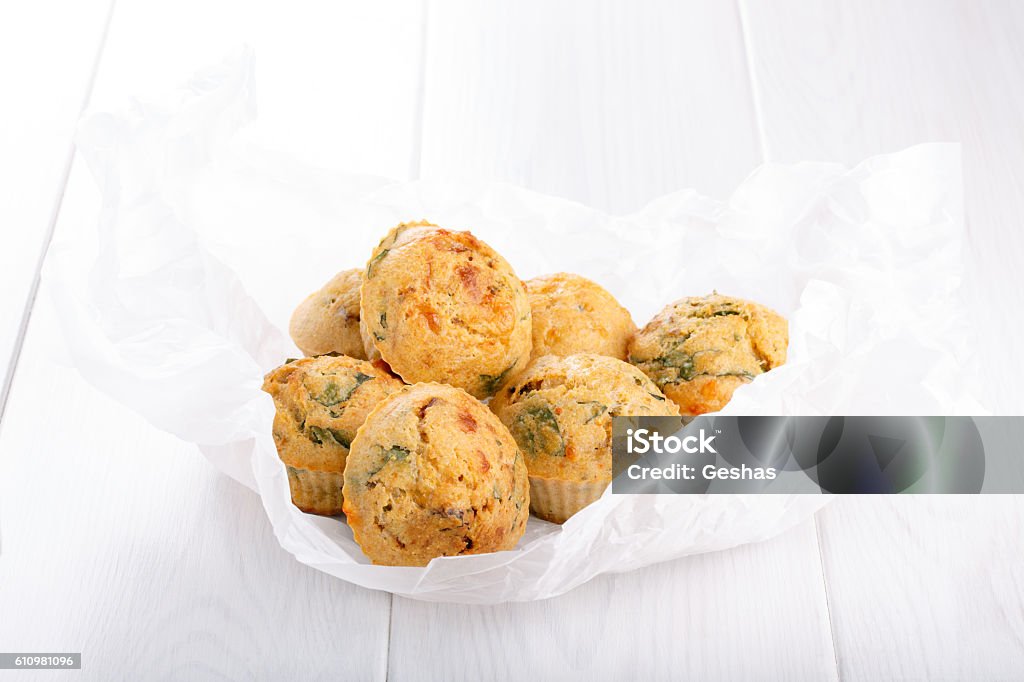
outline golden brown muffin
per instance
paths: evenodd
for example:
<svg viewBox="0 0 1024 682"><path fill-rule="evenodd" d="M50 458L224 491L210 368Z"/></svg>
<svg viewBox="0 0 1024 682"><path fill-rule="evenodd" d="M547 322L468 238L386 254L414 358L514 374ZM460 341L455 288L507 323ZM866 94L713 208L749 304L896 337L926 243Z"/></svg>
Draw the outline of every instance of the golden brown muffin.
<svg viewBox="0 0 1024 682"><path fill-rule="evenodd" d="M531 487L532 510L537 516L561 524L579 510L599 498L612 479L612 418L618 416L678 416L678 410L641 371L625 362L609 357L586 353L566 357L546 356L536 359L511 383L502 389L492 402L491 407L512 434L525 456Z"/></svg>
<svg viewBox="0 0 1024 682"><path fill-rule="evenodd" d="M324 515L336 515L342 512L343 475L351 441L368 414L378 402L403 387L401 382L371 363L343 356L321 356L291 361L267 374L262 388L273 397L276 409L273 433L279 456L286 466L293 503L302 511Z"/></svg>
<svg viewBox="0 0 1024 682"><path fill-rule="evenodd" d="M727 404L735 389L759 375L785 363L788 343L788 324L785 318L767 307L740 299L720 295L716 292L708 296L685 298L668 305L634 336L629 348L629 360L654 381L670 399L677 403L683 415L698 415L719 410Z"/></svg>
<svg viewBox="0 0 1024 682"><path fill-rule="evenodd" d="M436 383L410 385L381 403L370 414L354 440L345 473L344 508L356 541L375 564L410 566L424 566L434 557L484 553L512 549L524 532L529 510L529 491L526 468L515 442L504 426L482 403L460 389Z"/></svg>
<svg viewBox="0 0 1024 682"><path fill-rule="evenodd" d="M524 283L532 310L532 358L550 354L564 356L587 352L613 357L624 361L628 342L637 329L627 309L621 306L611 294L599 285L581 276L567 273L557 273L528 280Z"/></svg>
<svg viewBox="0 0 1024 682"><path fill-rule="evenodd" d="M453 232L424 222L398 225L379 243L367 265L361 292L361 322L365 339L407 383L437 381L460 387L479 399L490 396L515 372L526 366L531 348L531 313L524 287L504 258L469 232Z"/></svg>
<svg viewBox="0 0 1024 682"><path fill-rule="evenodd" d="M307 356L314 356L334 353L360 359L366 359L359 328L359 290L361 283L362 269L352 269L339 272L319 290L311 294L295 309L289 324L289 332L297 347Z"/></svg>

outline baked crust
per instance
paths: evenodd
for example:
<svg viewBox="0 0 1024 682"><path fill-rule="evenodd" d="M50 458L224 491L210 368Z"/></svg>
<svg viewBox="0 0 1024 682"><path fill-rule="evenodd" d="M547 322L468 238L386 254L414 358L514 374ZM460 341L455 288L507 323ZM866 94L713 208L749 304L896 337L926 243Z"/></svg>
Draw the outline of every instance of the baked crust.
<svg viewBox="0 0 1024 682"><path fill-rule="evenodd" d="M359 292L363 270L357 268L343 271L336 275L320 289L308 296L293 312L289 325L289 333L298 348L308 357L333 353L363 360L366 356L359 330Z"/></svg>
<svg viewBox="0 0 1024 682"><path fill-rule="evenodd" d="M456 232L422 222L403 224L391 230L374 251L366 267L361 293L361 327L365 343L383 358L407 383L438 381L462 388L479 399L492 395L505 381L527 364L531 347L531 310L522 284L506 261L491 248L468 232Z"/></svg>
<svg viewBox="0 0 1024 682"><path fill-rule="evenodd" d="M606 290L596 283L581 276L569 273L556 273L531 279L524 283L532 311L532 358L550 354L564 356L587 352L613 357L622 360L626 358L627 344L637 329L629 312Z"/></svg>
<svg viewBox="0 0 1024 682"><path fill-rule="evenodd" d="M351 441L368 414L380 401L401 388L402 383L382 369L368 362L343 356L322 356L291 361L267 374L262 388L274 398L276 410L273 426L273 436L280 459L289 469L294 504L302 508L316 508L318 513L337 514L341 512L340 479L335 481L339 496L333 506L326 508L324 503L304 496L296 498L296 490L309 490L317 494L307 483L313 482L323 490L327 478L313 476L317 472L340 474L344 471Z"/></svg>
<svg viewBox="0 0 1024 682"><path fill-rule="evenodd" d="M788 344L788 323L780 314L759 304L714 293L708 296L684 298L667 306L635 335L629 346L629 361L638 367L660 387L667 397L677 403L683 415L698 415L719 410L727 404L736 389L761 374L785 363Z"/></svg>
<svg viewBox="0 0 1024 682"><path fill-rule="evenodd" d="M344 476L344 510L357 542L376 565L423 566L435 557L483 553L513 549L525 529L529 506L529 487L525 463L509 431L484 405L464 391L438 382L410 385L381 402L367 418L353 442Z"/></svg>
<svg viewBox="0 0 1024 682"><path fill-rule="evenodd" d="M586 353L564 357L544 356L535 360L493 399L491 407L515 438L526 459L530 476L578 482L610 482L612 469L612 418L618 416L678 416L678 410L644 374L632 365L610 357Z"/></svg>

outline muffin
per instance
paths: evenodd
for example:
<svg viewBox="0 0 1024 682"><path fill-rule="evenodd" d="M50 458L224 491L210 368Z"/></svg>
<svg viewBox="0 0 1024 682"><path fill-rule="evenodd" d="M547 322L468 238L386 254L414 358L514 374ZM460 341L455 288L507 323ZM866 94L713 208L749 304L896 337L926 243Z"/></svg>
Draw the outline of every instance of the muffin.
<svg viewBox="0 0 1024 682"><path fill-rule="evenodd" d="M600 497L612 478L612 418L618 416L678 416L678 410L641 371L629 364L614 358L587 353L564 357L548 355L534 360L515 380L500 391L491 404L491 408L508 428L524 454L530 481L532 511L541 518L560 523Z"/></svg>
<svg viewBox="0 0 1024 682"><path fill-rule="evenodd" d="M456 232L422 222L397 225L380 243L367 264L361 292L361 323L365 341L408 383L436 381L462 388L477 398L487 398L528 362L531 346L531 311L523 285L506 261L487 245L468 232Z"/></svg>
<svg viewBox="0 0 1024 682"><path fill-rule="evenodd" d="M675 402L683 415L698 415L719 410L727 404L736 389L761 374L785 363L788 343L788 324L785 318L767 307L752 302L720 295L716 292L708 296L685 298L667 306L635 335L629 346L629 361L638 367L660 387L666 396Z"/></svg>
<svg viewBox="0 0 1024 682"><path fill-rule="evenodd" d="M322 356L291 361L266 374L263 389L273 397L276 409L273 425L273 435L280 459L286 466L293 504L303 511L323 515L336 515L342 512L343 474L351 442L367 415L378 402L401 388L403 384L385 371L368 362L342 356Z"/></svg>
<svg viewBox="0 0 1024 682"><path fill-rule="evenodd" d="M339 272L319 290L309 295L294 311L289 324L289 332L297 347L308 357L333 353L360 359L366 359L359 328L359 290L361 283L362 269L352 269Z"/></svg>
<svg viewBox="0 0 1024 682"><path fill-rule="evenodd" d="M357 542L374 564L422 567L435 557L474 554L513 549L524 532L529 510L529 490L525 464L507 428L481 403L459 388L433 383L410 385L379 404L369 415L352 444L345 475L344 510Z"/></svg>
<svg viewBox="0 0 1024 682"><path fill-rule="evenodd" d="M622 360L626 359L627 343L637 329L627 309L621 306L611 294L599 285L581 276L567 273L558 273L528 280L524 283L532 311L532 358L550 354L564 356L587 352L613 357Z"/></svg>

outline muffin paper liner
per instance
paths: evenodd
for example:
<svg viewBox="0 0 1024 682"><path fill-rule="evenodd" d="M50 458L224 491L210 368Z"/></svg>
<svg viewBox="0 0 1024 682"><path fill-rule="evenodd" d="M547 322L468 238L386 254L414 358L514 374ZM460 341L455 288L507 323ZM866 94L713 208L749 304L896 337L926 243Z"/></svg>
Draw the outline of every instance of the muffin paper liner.
<svg viewBox="0 0 1024 682"><path fill-rule="evenodd" d="M563 523L585 507L599 499L611 482L580 482L556 480L530 476L530 505L531 513L544 520L559 524Z"/></svg>
<svg viewBox="0 0 1024 682"><path fill-rule="evenodd" d="M318 471L287 466L289 488L292 501L295 506L305 512L328 516L334 516L342 514L342 489L344 482L343 472Z"/></svg>
<svg viewBox="0 0 1024 682"><path fill-rule="evenodd" d="M789 363L738 389L723 414L985 414L973 395L983 395L961 297L962 185L958 145L928 144L869 159L853 168L828 163L764 164L724 202L681 189L627 215L615 215L505 184L474 182L400 182L306 167L280 154L263 151L235 133L255 117L252 59L247 53L202 72L165 105L136 101L122 113L91 113L79 127L78 148L101 187L102 207L96 229L61 230L49 251L42 283L55 305L72 362L89 382L170 433L199 446L210 462L259 493L277 538L299 561L356 584L425 600L485 603L542 599L563 593L599 575L763 540L808 520L828 499L817 495L615 495L609 490L559 526L531 517L525 535L513 551L436 559L424 568L372 566L342 520L302 513L292 504L289 482L271 438L272 400L259 390L264 373L298 353L285 334L293 308L339 269L361 266L383 232L401 221L425 218L452 229L470 229L504 256L522 279L557 271L576 272L607 287L641 324L673 299L712 292L757 300L790 319ZM547 496L559 503L585 499L578 493Z"/></svg>

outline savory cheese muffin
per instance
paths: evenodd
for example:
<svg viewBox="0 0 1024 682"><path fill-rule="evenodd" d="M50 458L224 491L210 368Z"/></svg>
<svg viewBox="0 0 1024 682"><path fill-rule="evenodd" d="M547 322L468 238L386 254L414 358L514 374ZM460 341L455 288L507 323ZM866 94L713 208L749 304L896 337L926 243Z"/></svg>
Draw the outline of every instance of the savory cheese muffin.
<svg viewBox="0 0 1024 682"><path fill-rule="evenodd" d="M343 474L351 442L367 415L378 402L401 388L403 384L385 371L367 362L343 356L322 356L291 361L266 374L263 389L273 397L276 409L272 432L279 456L286 466L293 504L303 511L323 515L336 515L342 512Z"/></svg>
<svg viewBox="0 0 1024 682"><path fill-rule="evenodd" d="M435 557L484 553L512 549L524 532L529 510L529 490L525 465L515 442L504 426L483 404L459 388L433 383L410 385L379 404L369 415L352 444L345 473L344 509L356 541L375 565L423 566Z"/></svg>
<svg viewBox="0 0 1024 682"><path fill-rule="evenodd" d="M727 404L735 389L759 375L785 363L788 343L788 324L785 318L767 307L752 302L720 295L716 292L708 296L685 298L668 305L633 337L629 349L629 361L644 371L680 409L683 415L698 415L719 410Z"/></svg>
<svg viewBox="0 0 1024 682"><path fill-rule="evenodd" d="M507 262L495 251L468 232L456 232L423 222L402 224L391 230L378 246L367 264L361 291L361 323L366 341L407 383L436 381L462 388L479 399L492 395L511 375L526 366L531 350L531 312L524 288Z"/></svg>
<svg viewBox="0 0 1024 682"><path fill-rule="evenodd" d="M625 360L628 341L636 331L636 327L628 311L607 291L599 285L581 276L567 273L557 273L528 280L524 283L532 311L532 358L550 354L564 356L586 352Z"/></svg>
<svg viewBox="0 0 1024 682"><path fill-rule="evenodd" d="M618 416L678 416L678 410L645 375L633 366L614 358L587 353L563 357L549 355L536 359L510 384L503 388L491 403L491 407L512 434L525 456L531 488L532 511L541 518L560 523L600 497L612 478L612 418Z"/></svg>
<svg viewBox="0 0 1024 682"><path fill-rule="evenodd" d="M319 290L309 295L294 311L289 324L289 332L297 347L307 356L314 356L334 353L360 359L366 359L359 328L359 290L361 283L362 269L352 269L339 272Z"/></svg>

